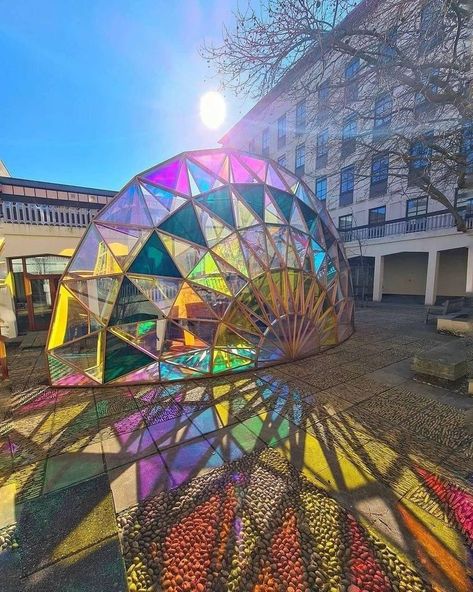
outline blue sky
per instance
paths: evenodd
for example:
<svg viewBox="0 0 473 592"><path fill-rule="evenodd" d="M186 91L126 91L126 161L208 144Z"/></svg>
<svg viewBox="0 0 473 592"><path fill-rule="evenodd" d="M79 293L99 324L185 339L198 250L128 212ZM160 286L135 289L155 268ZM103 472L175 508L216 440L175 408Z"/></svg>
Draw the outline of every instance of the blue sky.
<svg viewBox="0 0 473 592"><path fill-rule="evenodd" d="M198 115L199 97L206 91L218 88L218 81L197 53L203 39L219 41L223 22L228 22L237 0L0 0L0 54L3 58L0 100L0 157L8 167L12 176L119 190L134 174L184 150L216 146L218 139L250 106L228 96L228 117L221 129L214 131L203 128Z"/></svg>

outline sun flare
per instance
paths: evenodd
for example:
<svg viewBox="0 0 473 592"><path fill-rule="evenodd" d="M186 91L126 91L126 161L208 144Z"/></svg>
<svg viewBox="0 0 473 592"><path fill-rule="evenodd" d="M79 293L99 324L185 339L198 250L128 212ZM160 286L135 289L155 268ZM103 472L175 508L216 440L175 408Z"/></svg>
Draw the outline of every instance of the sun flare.
<svg viewBox="0 0 473 592"><path fill-rule="evenodd" d="M224 98L219 92L213 91L209 91L200 97L200 116L203 123L208 129L218 129L223 123L226 116L226 104Z"/></svg>

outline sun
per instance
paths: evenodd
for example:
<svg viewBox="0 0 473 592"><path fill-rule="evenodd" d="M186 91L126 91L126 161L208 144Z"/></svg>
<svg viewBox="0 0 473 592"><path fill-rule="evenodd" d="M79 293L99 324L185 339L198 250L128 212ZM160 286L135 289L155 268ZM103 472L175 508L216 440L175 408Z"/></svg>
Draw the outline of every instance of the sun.
<svg viewBox="0 0 473 592"><path fill-rule="evenodd" d="M209 91L200 97L200 116L203 123L208 129L218 129L223 123L226 116L226 104L224 98L219 92L213 91Z"/></svg>

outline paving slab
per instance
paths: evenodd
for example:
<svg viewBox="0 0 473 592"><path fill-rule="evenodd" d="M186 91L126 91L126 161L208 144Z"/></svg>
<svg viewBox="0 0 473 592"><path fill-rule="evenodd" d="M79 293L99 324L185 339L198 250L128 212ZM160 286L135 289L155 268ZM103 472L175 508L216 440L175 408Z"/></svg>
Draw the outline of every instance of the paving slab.
<svg viewBox="0 0 473 592"><path fill-rule="evenodd" d="M107 476L103 475L58 491L25 502L18 520L16 535L19 544L22 572L24 576L28 575L79 551L83 550L116 534L115 514Z"/></svg>

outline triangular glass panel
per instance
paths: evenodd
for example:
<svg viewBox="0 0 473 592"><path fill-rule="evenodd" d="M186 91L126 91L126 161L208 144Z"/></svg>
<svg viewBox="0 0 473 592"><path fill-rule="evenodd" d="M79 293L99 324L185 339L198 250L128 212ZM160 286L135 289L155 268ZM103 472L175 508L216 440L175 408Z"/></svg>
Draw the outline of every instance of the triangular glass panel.
<svg viewBox="0 0 473 592"><path fill-rule="evenodd" d="M251 319L246 313L243 308L238 305L238 303L234 303L228 313L224 321L229 325L233 327L239 332L243 331L248 333L252 333L259 337L263 336L259 328Z"/></svg>
<svg viewBox="0 0 473 592"><path fill-rule="evenodd" d="M303 232L307 232L307 227L302 217L301 213L299 209L296 201L294 201L292 213L290 222L291 226Z"/></svg>
<svg viewBox="0 0 473 592"><path fill-rule="evenodd" d="M106 243L93 223L87 231L85 236L79 245L67 269L67 273L72 273L81 276L103 275L108 274L121 273L121 269L111 252L108 248Z"/></svg>
<svg viewBox="0 0 473 592"><path fill-rule="evenodd" d="M289 193L280 190L276 188L270 188L270 192L282 213L287 221L289 222L294 199Z"/></svg>
<svg viewBox="0 0 473 592"><path fill-rule="evenodd" d="M164 231L184 239L196 243L205 247L206 245L205 239L202 232L193 206L191 202L189 202L173 214L162 223L159 228Z"/></svg>
<svg viewBox="0 0 473 592"><path fill-rule="evenodd" d="M73 279L64 281L64 285L83 303L85 307L103 323L107 322L115 302L120 286L120 278L103 276L89 279Z"/></svg>
<svg viewBox="0 0 473 592"><path fill-rule="evenodd" d="M261 274L264 269L264 265L258 257L256 257L254 250L250 246L245 240L241 239L240 243L247 267L249 271L250 278L254 278ZM266 258L266 252L265 255Z"/></svg>
<svg viewBox="0 0 473 592"><path fill-rule="evenodd" d="M285 184L277 172L270 163L269 163L267 173L266 184L272 187L282 190L287 190Z"/></svg>
<svg viewBox="0 0 473 592"><path fill-rule="evenodd" d="M107 383L133 371L137 370L155 362L155 360L140 350L134 347L128 342L123 340L107 331L106 340L104 382Z"/></svg>
<svg viewBox="0 0 473 592"><path fill-rule="evenodd" d="M158 232L159 236L164 244L175 263L184 277L188 275L205 253L205 249L201 247L197 247L193 244L183 241L162 233Z"/></svg>
<svg viewBox="0 0 473 592"><path fill-rule="evenodd" d="M133 228L125 226L115 225L112 227L97 223L96 227L99 232L107 244L108 247L119 264L122 269L125 269L127 263L149 236L151 231L150 229Z"/></svg>
<svg viewBox="0 0 473 592"><path fill-rule="evenodd" d="M309 207L313 208L309 195L304 186L302 182L299 182L298 184L295 192L298 198Z"/></svg>
<svg viewBox="0 0 473 592"><path fill-rule="evenodd" d="M232 177L232 183L253 183L257 182L256 177L247 169L243 165L234 154L230 154L230 158Z"/></svg>
<svg viewBox="0 0 473 592"><path fill-rule="evenodd" d="M223 294L231 296L232 294L222 274L216 265L214 259L210 253L207 253L206 255L189 276L192 281L200 285Z"/></svg>
<svg viewBox="0 0 473 592"><path fill-rule="evenodd" d="M160 355L164 340L164 333L166 325L166 319L153 320L127 324L110 327L110 331L133 344L143 350L148 354L156 358Z"/></svg>
<svg viewBox="0 0 473 592"><path fill-rule="evenodd" d="M260 222L245 204L233 194L233 205L235 213L236 224L239 229L256 225L260 224Z"/></svg>
<svg viewBox="0 0 473 592"><path fill-rule="evenodd" d="M103 377L103 356L105 335L103 331L75 341L54 350L54 355L63 361L75 367L100 383Z"/></svg>
<svg viewBox="0 0 473 592"><path fill-rule="evenodd" d="M262 263L268 264L268 257L272 258L274 251L271 244L267 244L265 231L263 226L260 225L245 229L240 232L241 236L254 252Z"/></svg>
<svg viewBox="0 0 473 592"><path fill-rule="evenodd" d="M187 202L186 198L176 195L171 192L148 183L142 182L141 185L143 197L151 217L152 221L155 226L159 225L162 221L181 206Z"/></svg>
<svg viewBox="0 0 473 592"><path fill-rule="evenodd" d="M120 289L115 305L110 318L109 325L118 325L163 318L163 314L154 304L150 302L138 288L126 277L124 277Z"/></svg>
<svg viewBox="0 0 473 592"><path fill-rule="evenodd" d="M238 237L235 233L223 241L214 246L211 250L215 253L228 264L234 268L242 275L246 277L250 277L247 268L244 257Z"/></svg>
<svg viewBox="0 0 473 592"><path fill-rule="evenodd" d="M315 211L301 200L297 200L310 233L314 228L314 224L317 219L317 215Z"/></svg>
<svg viewBox="0 0 473 592"><path fill-rule="evenodd" d="M240 184L235 184L234 187L247 204L251 207L254 212L258 215L261 220L264 220L264 188L262 185Z"/></svg>
<svg viewBox="0 0 473 592"><path fill-rule="evenodd" d="M208 170L216 175L218 175L226 158L225 153L219 152L210 152L201 154L193 153L192 158L198 163L203 166ZM228 180L228 177L224 177L223 180Z"/></svg>
<svg viewBox="0 0 473 592"><path fill-rule="evenodd" d="M84 336L90 333L97 327L95 322L94 326L91 326L93 319L87 310L82 305L64 285L60 285L57 297L48 339L48 349L51 350L58 347L70 341Z"/></svg>
<svg viewBox="0 0 473 592"><path fill-rule="evenodd" d="M191 285L185 282L182 286L169 313L169 317L175 319L201 319L206 320L211 319L215 319L215 315L209 306L196 291Z"/></svg>
<svg viewBox="0 0 473 592"><path fill-rule="evenodd" d="M196 201L206 207L211 212L217 215L222 220L231 227L235 227L235 222L232 208L232 204L230 194L227 187L211 192L206 195L199 197Z"/></svg>
<svg viewBox="0 0 473 592"><path fill-rule="evenodd" d="M265 194L265 198L264 219L265 223L276 224L285 224L285 222L275 206L270 197L269 194Z"/></svg>
<svg viewBox="0 0 473 592"><path fill-rule="evenodd" d="M166 359L166 363L170 363L175 364L180 367L190 368L204 374L208 373L210 369L211 351L208 349L172 357Z"/></svg>
<svg viewBox="0 0 473 592"><path fill-rule="evenodd" d="M228 350L215 348L213 354L213 373L215 374L240 368L251 367L256 363L250 359L242 357Z"/></svg>
<svg viewBox="0 0 473 592"><path fill-rule="evenodd" d="M294 246L299 259L302 266L306 254L309 243L309 237L305 234L301 233L294 229L291 229L290 232L292 236Z"/></svg>
<svg viewBox="0 0 473 592"><path fill-rule="evenodd" d="M181 159L177 158L169 162L154 168L147 172L142 177L156 184L168 189L175 190L185 195L190 195L190 191L187 176L187 172L183 166ZM181 177L181 169L184 168L185 176Z"/></svg>
<svg viewBox="0 0 473 592"><path fill-rule="evenodd" d="M167 316L182 285L182 280L166 278L150 277L133 275L129 275L129 279L134 283L147 298L149 300L155 303L158 308Z"/></svg>
<svg viewBox="0 0 473 592"><path fill-rule="evenodd" d="M231 234L232 230L217 218L212 216L205 210L199 206L195 205L196 212L198 217L208 246L210 247Z"/></svg>
<svg viewBox="0 0 473 592"><path fill-rule="evenodd" d="M97 386L97 382L93 380L88 376L80 372L76 369L64 363L52 355L48 355L48 364L51 380L54 385L67 387L90 386Z"/></svg>
<svg viewBox="0 0 473 592"><path fill-rule="evenodd" d="M215 346L229 348L249 348L253 347L253 344L245 339L223 323L221 323L217 332L215 343Z"/></svg>
<svg viewBox="0 0 473 592"><path fill-rule="evenodd" d="M241 162L246 165L248 169L254 173L259 179L263 183L265 182L267 166L268 166L266 161L253 156L249 156L244 154L240 154L239 157Z"/></svg>
<svg viewBox="0 0 473 592"><path fill-rule="evenodd" d="M208 348L209 344L205 342L196 335L174 322L168 321L165 334L164 345L162 351L162 355L167 357L169 356L178 355L204 348Z"/></svg>
<svg viewBox="0 0 473 592"><path fill-rule="evenodd" d="M235 295L247 284L247 280L237 273L236 270L225 261L215 256L215 260L225 281L226 285L230 288L230 292Z"/></svg>
<svg viewBox="0 0 473 592"><path fill-rule="evenodd" d="M100 212L96 219L97 222L112 223L145 227L152 227L152 222L147 209L138 183L134 181L114 198L110 204Z"/></svg>
<svg viewBox="0 0 473 592"><path fill-rule="evenodd" d="M218 176L226 182L230 182L230 165L228 156L226 156L219 171Z"/></svg>
<svg viewBox="0 0 473 592"><path fill-rule="evenodd" d="M203 301L205 301L215 315L219 318L223 317L232 301L229 297L224 295L219 291L214 288L208 289L202 285L192 285L193 288Z"/></svg>
<svg viewBox="0 0 473 592"><path fill-rule="evenodd" d="M195 335L198 335L200 339L210 345L213 343L219 322L217 319L213 320L209 320L179 319L175 319L173 322L179 326L184 330L189 331Z"/></svg>
<svg viewBox="0 0 473 592"><path fill-rule="evenodd" d="M160 378L160 363L156 360L154 363L146 366L138 370L132 371L131 373L121 376L116 380L109 382L110 386L113 384L125 384L153 383L159 382Z"/></svg>
<svg viewBox="0 0 473 592"><path fill-rule="evenodd" d="M163 360L160 364L160 372L161 380L166 381L172 381L185 380L189 378L196 377L200 377L205 375L195 370L182 366L178 366L171 363L163 362Z"/></svg>
<svg viewBox="0 0 473 592"><path fill-rule="evenodd" d="M213 175L196 164L190 160L186 158L187 167L190 179L191 175L197 187L197 193L204 193L211 190L215 181L215 175ZM197 195L194 192L193 195Z"/></svg>
<svg viewBox="0 0 473 592"><path fill-rule="evenodd" d="M158 235L153 232L150 237L136 257L127 271L134 274L151 275L157 275L173 277L181 277L181 273L171 257L168 253Z"/></svg>

